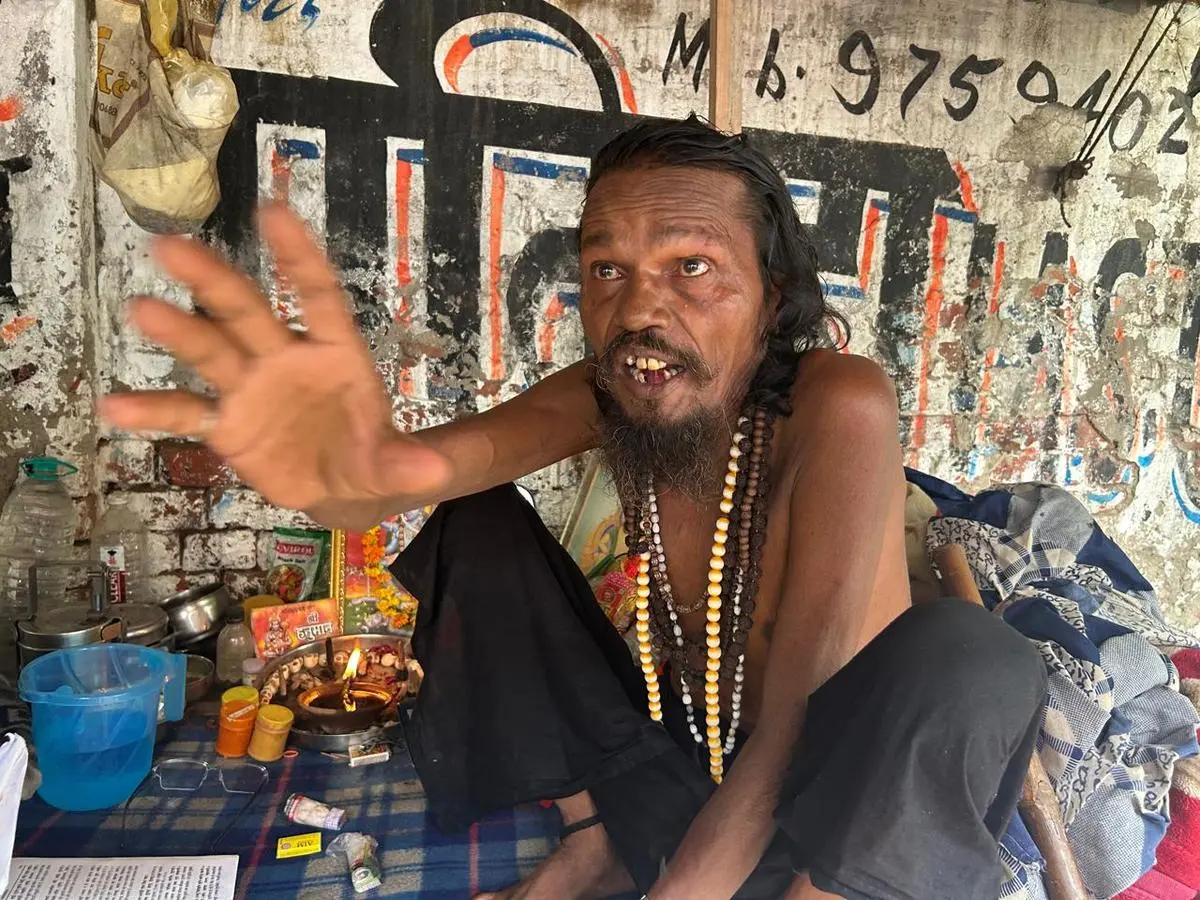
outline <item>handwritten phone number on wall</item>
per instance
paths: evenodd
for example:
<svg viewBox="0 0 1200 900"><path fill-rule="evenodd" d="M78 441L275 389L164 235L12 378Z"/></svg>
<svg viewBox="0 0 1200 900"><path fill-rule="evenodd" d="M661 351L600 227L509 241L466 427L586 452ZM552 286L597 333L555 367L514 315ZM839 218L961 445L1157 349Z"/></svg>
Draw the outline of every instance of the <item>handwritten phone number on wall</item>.
<svg viewBox="0 0 1200 900"><path fill-rule="evenodd" d="M1110 146L1115 152L1135 150L1146 133L1155 105L1145 92L1136 88L1125 92L1128 81L1119 83L1120 100L1107 109L1114 96L1109 86L1113 71L1105 68L1070 106L1086 111L1089 126L1107 112L1110 118L1105 128ZM870 34L857 29L846 37L837 50L839 68L862 79L858 92L831 87L842 107L852 115L866 115L874 108L879 98L884 68ZM972 53L956 64L945 80L950 91L941 98L946 114L956 122L963 122L975 112L980 102L980 87L985 79L996 76L1007 65L1004 58L982 58ZM1184 155L1190 144L1177 134L1191 114L1194 99L1200 91L1200 49L1191 63L1189 81L1184 89L1168 89L1167 113L1172 114L1158 141L1157 153ZM899 95L899 112L905 121L911 104L927 88L940 69L950 68L941 51L911 43L908 52L920 65ZM1062 103L1056 75L1043 61L1034 59L1017 76L1015 88L1019 96L1033 105ZM781 35L778 29L772 27L755 88L756 96L783 100L790 81L777 60ZM677 53L685 67L697 49L695 41L687 45L683 17L678 21L664 71L664 76ZM802 65L794 69L794 81L802 80L808 74ZM707 41L706 29L695 37Z"/></svg>

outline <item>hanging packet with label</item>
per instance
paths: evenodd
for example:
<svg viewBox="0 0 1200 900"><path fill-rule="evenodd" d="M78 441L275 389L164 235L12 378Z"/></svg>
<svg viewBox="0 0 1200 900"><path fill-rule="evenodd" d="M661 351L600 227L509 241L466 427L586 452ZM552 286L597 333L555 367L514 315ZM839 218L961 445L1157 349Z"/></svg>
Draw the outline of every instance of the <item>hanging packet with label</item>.
<svg viewBox="0 0 1200 900"><path fill-rule="evenodd" d="M287 603L329 596L329 571L330 537L328 532L295 528L276 527L273 531L271 565L266 578L267 591Z"/></svg>

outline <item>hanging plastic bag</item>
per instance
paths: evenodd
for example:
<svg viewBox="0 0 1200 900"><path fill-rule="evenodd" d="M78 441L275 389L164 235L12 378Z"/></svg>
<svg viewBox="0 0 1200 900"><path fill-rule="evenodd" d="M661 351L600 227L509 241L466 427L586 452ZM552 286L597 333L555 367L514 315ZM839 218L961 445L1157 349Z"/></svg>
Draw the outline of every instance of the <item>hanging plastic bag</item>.
<svg viewBox="0 0 1200 900"><path fill-rule="evenodd" d="M228 72L208 61L217 3L210 0L167 0L96 0L98 67L90 129L90 158L100 178L116 190L128 215L142 228L157 233L183 233L196 231L216 207L220 192L215 163L223 140L238 108L236 90Z"/></svg>

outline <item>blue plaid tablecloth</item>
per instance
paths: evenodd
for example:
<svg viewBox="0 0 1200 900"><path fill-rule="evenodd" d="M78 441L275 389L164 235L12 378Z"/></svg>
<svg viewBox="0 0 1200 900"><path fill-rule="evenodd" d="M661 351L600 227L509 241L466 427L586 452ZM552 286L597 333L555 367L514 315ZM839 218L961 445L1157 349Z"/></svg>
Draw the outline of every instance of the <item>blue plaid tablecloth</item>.
<svg viewBox="0 0 1200 900"><path fill-rule="evenodd" d="M14 852L16 857L97 857L235 854L240 857L236 898L258 900L348 900L354 896L344 858L325 854L324 847L336 834L324 831L322 854L278 861L275 857L277 839L316 830L287 821L281 808L294 791L348 811L344 830L368 833L378 841L383 887L363 897L411 900L465 900L480 891L500 889L520 879L554 848L559 819L554 809L526 807L496 815L457 835L438 832L427 815L425 798L407 753L400 747L388 762L353 769L316 751L304 750L294 757L266 765L271 778L215 849L207 846L245 804L245 797L226 794L211 775L198 793L176 797L163 796L144 786L131 805L123 849L121 809L85 813L57 811L36 797L21 806ZM185 756L225 767L238 762L222 760L214 751L215 721L190 718L155 753L156 760Z"/></svg>

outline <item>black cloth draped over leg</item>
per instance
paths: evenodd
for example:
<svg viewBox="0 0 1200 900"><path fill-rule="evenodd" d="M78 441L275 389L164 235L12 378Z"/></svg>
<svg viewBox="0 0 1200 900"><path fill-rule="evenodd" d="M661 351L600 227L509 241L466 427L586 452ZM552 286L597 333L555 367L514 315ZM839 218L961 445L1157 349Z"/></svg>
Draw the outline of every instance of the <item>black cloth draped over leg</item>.
<svg viewBox="0 0 1200 900"><path fill-rule="evenodd" d="M441 504L392 570L421 604L412 645L426 675L408 731L411 752L438 827L454 831L499 808L589 791L620 858L643 892L656 880L714 787L687 731L679 699L664 690L665 727L648 720L641 672L599 607L582 573L512 485ZM797 871L808 871L817 887L856 900L995 900L1002 877L996 843L1015 807L1038 725L1045 689L1044 667L1032 645L996 617L961 600L920 605L901 616L811 697L804 730L775 814L778 830L764 858L736 896L742 900L782 897Z"/></svg>
<svg viewBox="0 0 1200 900"><path fill-rule="evenodd" d="M398 579L420 602L412 648L426 673L407 736L438 827L454 831L497 809L531 801L568 796L664 752L678 752L668 735L647 717L644 681L625 644L601 610L583 574L511 484L441 505L391 568Z"/></svg>
<svg viewBox="0 0 1200 900"><path fill-rule="evenodd" d="M996 616L964 600L946 599L916 606L897 619L811 697L799 750L782 788L776 822L792 843L792 857L798 870L808 871L816 887L852 900L995 900L1003 878L996 847L1015 809L1039 727L1046 688L1044 666L1034 645Z"/></svg>

